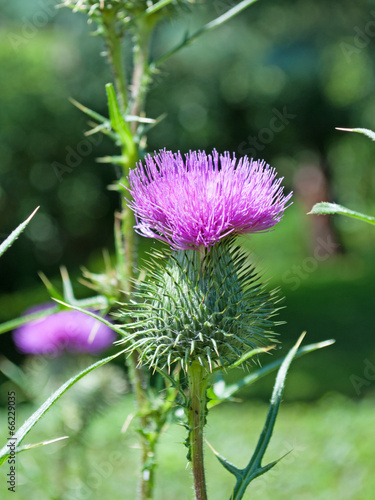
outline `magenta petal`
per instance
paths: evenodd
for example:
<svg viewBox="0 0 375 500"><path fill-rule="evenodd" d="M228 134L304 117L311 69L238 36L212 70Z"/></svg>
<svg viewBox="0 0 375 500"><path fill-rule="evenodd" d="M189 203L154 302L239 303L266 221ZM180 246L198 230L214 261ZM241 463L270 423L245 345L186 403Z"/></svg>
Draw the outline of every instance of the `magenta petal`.
<svg viewBox="0 0 375 500"><path fill-rule="evenodd" d="M220 156L215 149L209 156L204 152L191 152L183 158L180 153L173 154L169 151L161 151L153 156L147 155L144 166L141 161L135 170L131 171L128 177L132 199L128 203L135 213L137 221L135 228L140 235L159 239L168 243L174 250L183 250L203 246L208 247L230 234L236 235L270 230L282 217L285 209L289 204L292 193L283 196L282 178L277 179L275 170L263 161L254 161L244 157L238 161L227 152Z"/></svg>

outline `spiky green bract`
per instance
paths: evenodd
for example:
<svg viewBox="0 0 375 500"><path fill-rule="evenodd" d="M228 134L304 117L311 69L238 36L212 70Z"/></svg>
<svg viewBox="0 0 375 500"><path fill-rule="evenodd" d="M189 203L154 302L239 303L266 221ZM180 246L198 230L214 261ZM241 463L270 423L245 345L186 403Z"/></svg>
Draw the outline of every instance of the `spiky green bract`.
<svg viewBox="0 0 375 500"><path fill-rule="evenodd" d="M248 263L248 257L239 247L234 245L232 238L226 238L210 249L190 250L155 254L149 269L149 278L136 295L140 303L134 303L126 310L122 311L121 315L133 317L133 322L127 326L129 332L125 340L131 343L128 351L139 350L140 363L156 368L166 368L179 361L185 371L195 360L210 371L216 367L228 367L251 349L268 345L276 339L273 329L277 323L273 320L276 312L276 291L269 292L260 281L253 265Z"/></svg>

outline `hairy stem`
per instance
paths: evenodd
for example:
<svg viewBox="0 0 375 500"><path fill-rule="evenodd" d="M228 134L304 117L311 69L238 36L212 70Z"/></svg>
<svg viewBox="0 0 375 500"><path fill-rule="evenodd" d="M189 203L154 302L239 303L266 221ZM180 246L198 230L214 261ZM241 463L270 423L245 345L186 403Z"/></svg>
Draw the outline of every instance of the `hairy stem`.
<svg viewBox="0 0 375 500"><path fill-rule="evenodd" d="M138 415L139 415L139 424L141 432L139 433L141 442L141 474L138 487L138 496L139 500L152 500L153 496L154 482L154 475L156 465L155 458L155 449L157 442L157 436L154 436L151 430L152 426L152 418L150 414L150 404L147 395L147 382L144 371L137 367L138 359L138 354L134 351L128 360L129 372L129 377L133 387Z"/></svg>
<svg viewBox="0 0 375 500"><path fill-rule="evenodd" d="M134 47L134 67L132 84L131 89L131 94L130 114L134 116L142 116L144 113L145 98L150 77L149 62L148 63L150 38L153 24L148 23L146 19L142 22L138 22L138 30L135 36ZM137 122L133 122L131 125L131 131L134 136L137 132Z"/></svg>
<svg viewBox="0 0 375 500"><path fill-rule="evenodd" d="M203 431L206 420L206 407L207 375L205 369L197 362L193 362L188 369L189 399L188 415L189 435L190 457L192 465L192 469L194 482L194 487L196 500L207 500L205 477L203 447Z"/></svg>

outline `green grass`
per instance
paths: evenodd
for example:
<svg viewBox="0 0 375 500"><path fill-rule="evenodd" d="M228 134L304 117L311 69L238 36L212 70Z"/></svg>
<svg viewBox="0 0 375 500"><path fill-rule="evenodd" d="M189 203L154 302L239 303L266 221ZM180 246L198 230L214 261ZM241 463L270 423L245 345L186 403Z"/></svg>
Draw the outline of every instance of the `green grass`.
<svg viewBox="0 0 375 500"><path fill-rule="evenodd" d="M271 461L290 452L274 469L251 484L245 497L254 500L328 500L373 500L375 485L373 466L375 458L375 436L373 432L375 401L369 398L356 403L339 395L331 394L314 404L302 403L282 404L273 439L266 458ZM26 452L18 456L17 469L17 490L14 499L44 500L53 498L63 500L135 499L136 473L139 454L136 434L132 430L120 435L121 426L132 409L130 398L126 397L104 415L95 415L78 440L73 439ZM249 401L242 404L225 405L211 410L205 436L214 448L237 465L244 466L249 458L263 424L267 409L265 403ZM158 451L159 459L155 500L189 500L193 498L190 472L185 460L186 450L182 444L185 437L184 428L172 424L164 434ZM209 498L217 500L229 500L233 479L222 467L207 446L206 458ZM32 442L55 437L68 431L59 429L64 405L63 398L35 428L27 441ZM1 469L2 496L9 467L6 462ZM18 413L19 424L32 409L21 406ZM74 413L70 417L70 426L74 428Z"/></svg>

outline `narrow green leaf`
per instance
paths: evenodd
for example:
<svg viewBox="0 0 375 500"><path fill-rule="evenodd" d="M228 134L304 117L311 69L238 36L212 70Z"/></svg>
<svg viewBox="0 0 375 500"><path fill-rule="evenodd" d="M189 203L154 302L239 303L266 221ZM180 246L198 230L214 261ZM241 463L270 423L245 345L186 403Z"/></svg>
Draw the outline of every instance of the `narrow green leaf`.
<svg viewBox="0 0 375 500"><path fill-rule="evenodd" d="M23 450L19 448L23 440L30 431L41 418L66 391L82 378L96 368L105 364L124 353L124 350L113 355L103 359L93 364L70 379L65 383L47 399L19 429L15 434L12 439L17 444L16 453ZM9 449L7 445L5 445L0 451L0 466L9 456Z"/></svg>
<svg viewBox="0 0 375 500"><path fill-rule="evenodd" d="M64 436L50 440L37 443L24 445L20 447L17 449L17 453L20 453L27 450L55 443L69 438L69 436Z"/></svg>
<svg viewBox="0 0 375 500"><path fill-rule="evenodd" d="M0 324L0 334L2 334L15 329L31 321L37 320L58 312L62 310L66 307L71 308L71 306L66 304L64 301L60 301L56 297L52 297L55 301L61 303L65 307L57 306L53 306L31 314L25 315L15 319L8 321L4 323ZM75 300L76 304L82 308L86 307L96 309L108 309L108 299L104 296L99 295L85 299ZM84 309L78 309L84 311Z"/></svg>
<svg viewBox="0 0 375 500"><path fill-rule="evenodd" d="M371 224L375 224L375 217L366 215L359 212L354 211L340 205L333 203L326 202L322 202L314 205L312 209L308 214L325 215L339 214L358 219L367 222Z"/></svg>
<svg viewBox="0 0 375 500"><path fill-rule="evenodd" d="M83 313L96 319L110 328L118 333L123 336L124 334L124 330L118 326L110 322L104 318L92 312L77 306L77 305L65 303L65 302L55 299L54 298L55 301L64 306L70 309L73 309Z"/></svg>
<svg viewBox="0 0 375 500"><path fill-rule="evenodd" d="M38 274L40 278L48 292L50 296L50 297L60 299L58 300L63 300L63 297L59 291L55 288L47 277L43 272L38 272Z"/></svg>
<svg viewBox="0 0 375 500"><path fill-rule="evenodd" d="M58 306L57 306L46 309L30 314L8 321L4 323L0 324L0 334L2 334L15 329L31 321L37 320L42 318L60 311L62 309Z"/></svg>
<svg viewBox="0 0 375 500"><path fill-rule="evenodd" d="M3 241L0 246L0 256L10 247L26 227L39 208L38 206L29 217L22 223Z"/></svg>
<svg viewBox="0 0 375 500"><path fill-rule="evenodd" d="M107 297L103 295L99 295L95 296L83 299L76 300L76 304L81 307L84 308L86 307L96 309L105 310L103 309L108 309L109 305L109 303Z"/></svg>
<svg viewBox="0 0 375 500"><path fill-rule="evenodd" d="M61 277L62 277L64 301L75 304L77 303L77 301L74 295L73 288L67 269L64 265L60 269Z"/></svg>
<svg viewBox="0 0 375 500"><path fill-rule="evenodd" d="M0 371L10 380L15 384L22 389L25 394L30 394L29 385L29 377L14 363L7 358L1 355L0 360Z"/></svg>
<svg viewBox="0 0 375 500"><path fill-rule="evenodd" d="M212 407L229 400L242 388L250 385L265 376L276 370L282 363L285 359L285 356L257 370L250 373L235 383L228 385L226 385L223 379L214 384L212 388L214 393L218 399L212 399L208 404L208 408ZM300 357L310 352L332 345L335 341L331 339L326 341L307 345L300 348L295 355L295 359Z"/></svg>
<svg viewBox="0 0 375 500"><path fill-rule="evenodd" d="M240 13L252 4L258 0L242 0L242 1L217 18L212 21L208 23L198 30L193 34L189 36L185 36L182 42L172 50L168 52L152 63L151 68L152 70L164 62L168 58L176 53L181 49L188 45L194 41L200 36L220 26Z"/></svg>
<svg viewBox="0 0 375 500"><path fill-rule="evenodd" d="M244 362L251 358L252 357L262 353L268 352L270 350L274 348L274 346L270 346L268 347L262 347L254 349L248 352L243 355L234 363L225 368L227 368L231 369L239 366Z"/></svg>
<svg viewBox="0 0 375 500"><path fill-rule="evenodd" d="M215 368L212 371L212 373L219 371L219 372L223 370L223 368L227 370L231 369L236 368L249 359L259 354L267 352L275 347L273 346L269 346L267 347L261 347L254 349L251 350L244 354L236 361L234 363Z"/></svg>
<svg viewBox="0 0 375 500"><path fill-rule="evenodd" d="M70 97L70 102L80 110L87 115L101 123L105 123L109 120L105 117L85 106L80 103L74 99Z"/></svg>
<svg viewBox="0 0 375 500"><path fill-rule="evenodd" d="M372 131L368 129L362 128L352 128L346 129L348 128L342 128L336 127L336 130L359 133L365 135L374 141L375 141L375 132Z"/></svg>

